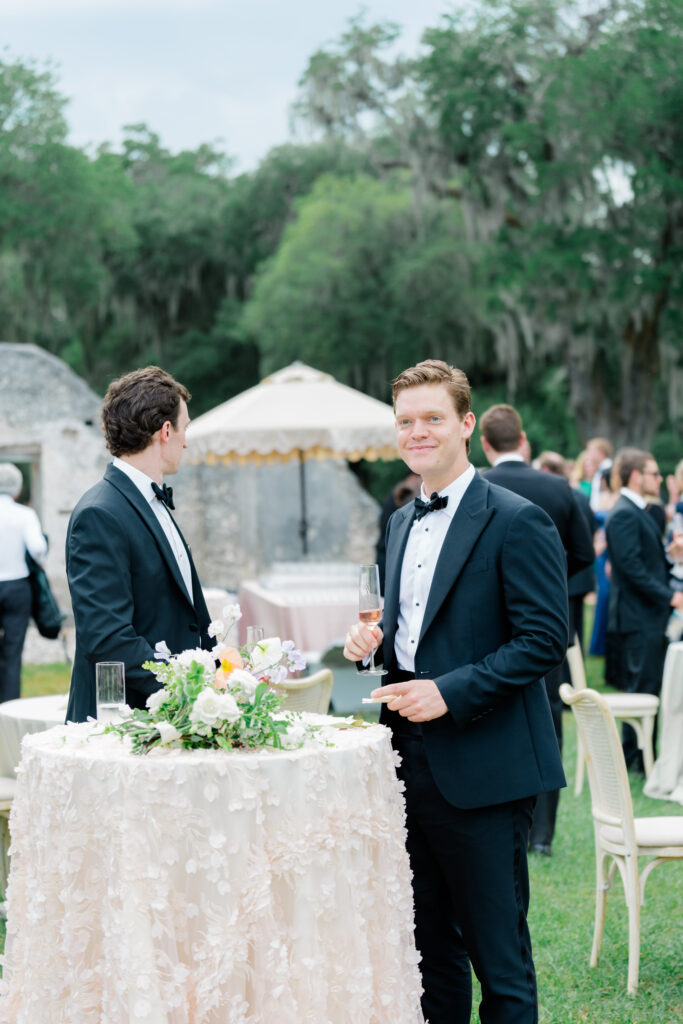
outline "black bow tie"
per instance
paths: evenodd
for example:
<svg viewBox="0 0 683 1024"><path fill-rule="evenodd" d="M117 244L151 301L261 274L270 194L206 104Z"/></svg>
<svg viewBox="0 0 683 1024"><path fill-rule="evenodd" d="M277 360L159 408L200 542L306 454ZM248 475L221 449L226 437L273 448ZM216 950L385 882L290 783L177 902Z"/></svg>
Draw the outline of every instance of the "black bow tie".
<svg viewBox="0 0 683 1024"><path fill-rule="evenodd" d="M414 503L415 507L415 517L418 521L424 516L432 511L441 509L446 507L448 503L448 497L439 496L437 492L433 492L428 502L423 501L420 497L416 498Z"/></svg>
<svg viewBox="0 0 683 1024"><path fill-rule="evenodd" d="M170 510L174 510L175 506L173 500L173 493L172 488L164 484L160 487L157 483L152 482L152 488L157 498L166 505Z"/></svg>

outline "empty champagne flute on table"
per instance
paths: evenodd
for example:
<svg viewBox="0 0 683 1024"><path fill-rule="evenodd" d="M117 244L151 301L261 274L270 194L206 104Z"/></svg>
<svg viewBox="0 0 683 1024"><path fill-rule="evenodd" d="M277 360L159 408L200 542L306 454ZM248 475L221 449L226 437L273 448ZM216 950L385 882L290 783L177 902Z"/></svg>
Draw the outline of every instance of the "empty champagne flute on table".
<svg viewBox="0 0 683 1024"><path fill-rule="evenodd" d="M98 722L108 723L119 722L123 720L122 708L125 703L125 667L123 662L98 662L96 666L96 694L97 716Z"/></svg>
<svg viewBox="0 0 683 1024"><path fill-rule="evenodd" d="M379 623L382 616L378 564L364 565L360 566L359 591L359 618L361 622L371 627ZM371 676L382 676L388 673L383 667L376 667L374 663L374 647L370 653L370 667L364 670L360 674Z"/></svg>
<svg viewBox="0 0 683 1024"><path fill-rule="evenodd" d="M265 636L265 628L261 626L252 626L247 626L246 633L246 640L247 646L254 646L264 640Z"/></svg>

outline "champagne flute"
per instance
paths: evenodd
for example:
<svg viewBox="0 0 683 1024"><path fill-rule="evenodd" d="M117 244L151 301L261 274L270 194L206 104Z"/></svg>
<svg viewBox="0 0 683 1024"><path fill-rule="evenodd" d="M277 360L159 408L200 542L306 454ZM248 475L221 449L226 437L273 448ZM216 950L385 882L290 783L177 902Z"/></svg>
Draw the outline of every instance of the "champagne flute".
<svg viewBox="0 0 683 1024"><path fill-rule="evenodd" d="M360 566L359 589L359 617L360 621L370 626L377 624L381 619L382 615L380 595L379 574L378 564L364 565ZM370 667L362 671L361 674L372 676L382 676L388 673L383 667L376 667L374 663L374 647L370 653Z"/></svg>

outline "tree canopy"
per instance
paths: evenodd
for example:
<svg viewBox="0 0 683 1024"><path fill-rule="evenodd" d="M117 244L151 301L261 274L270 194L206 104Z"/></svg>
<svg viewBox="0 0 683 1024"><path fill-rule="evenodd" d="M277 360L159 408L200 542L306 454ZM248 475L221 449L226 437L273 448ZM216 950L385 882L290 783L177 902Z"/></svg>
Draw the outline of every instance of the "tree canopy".
<svg viewBox="0 0 683 1024"><path fill-rule="evenodd" d="M131 125L118 152L103 146L93 157L68 144L63 102L53 72L9 58L0 61L0 319L3 340L36 342L64 358L98 390L117 374L149 361L160 362L190 387L199 412L253 384L260 375L299 357L386 401L391 379L402 367L431 355L466 368L480 400L508 400L534 414L538 436L567 447L600 433L618 443L658 444L666 462L679 458L677 435L683 416L683 76L683 6L676 0L482 0L464 13L447 15L425 33L419 54L397 57L398 27L353 19L337 43L313 54L302 76L295 115L319 141L275 148L253 172L234 176L229 158L208 146L173 155L147 125Z"/></svg>

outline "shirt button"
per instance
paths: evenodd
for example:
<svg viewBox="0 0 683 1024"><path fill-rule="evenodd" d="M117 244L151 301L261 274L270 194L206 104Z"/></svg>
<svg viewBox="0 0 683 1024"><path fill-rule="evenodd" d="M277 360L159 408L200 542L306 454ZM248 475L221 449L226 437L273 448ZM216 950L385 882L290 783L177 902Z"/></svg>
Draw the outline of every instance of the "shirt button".
<svg viewBox="0 0 683 1024"><path fill-rule="evenodd" d="M410 641L412 645L413 644L415 643L415 640L412 640Z"/></svg>
<svg viewBox="0 0 683 1024"><path fill-rule="evenodd" d="M416 601L416 606L418 607L420 606L418 601L417 603Z"/></svg>
<svg viewBox="0 0 683 1024"><path fill-rule="evenodd" d="M420 564L418 564L417 568L421 568L423 566Z"/></svg>

